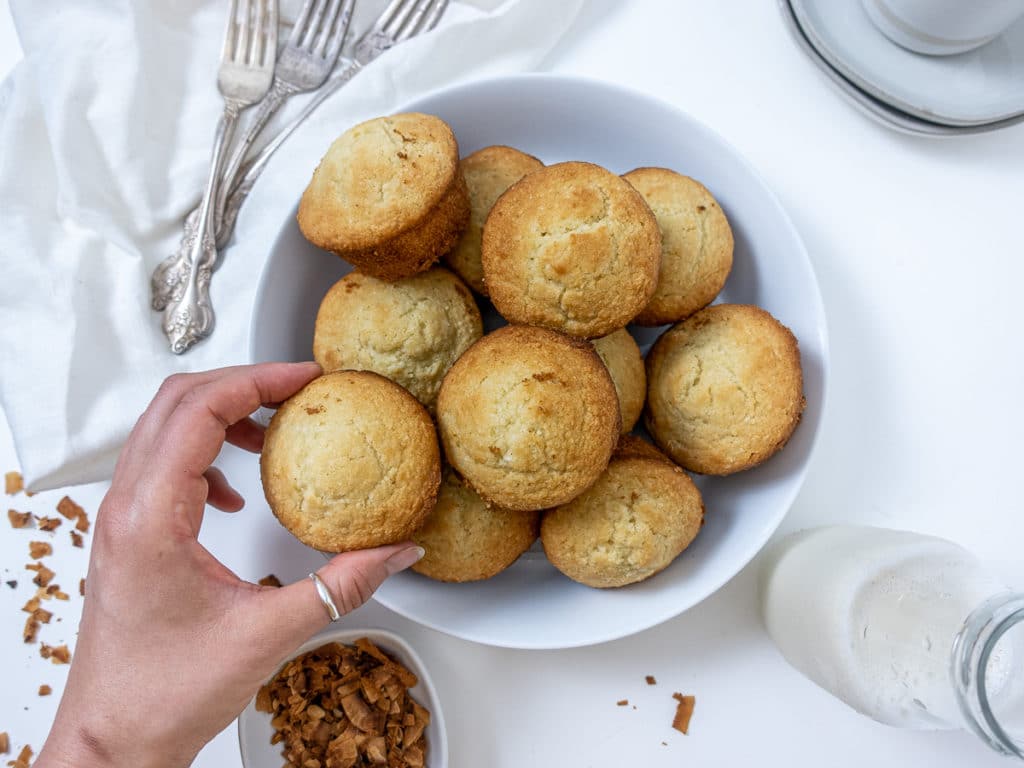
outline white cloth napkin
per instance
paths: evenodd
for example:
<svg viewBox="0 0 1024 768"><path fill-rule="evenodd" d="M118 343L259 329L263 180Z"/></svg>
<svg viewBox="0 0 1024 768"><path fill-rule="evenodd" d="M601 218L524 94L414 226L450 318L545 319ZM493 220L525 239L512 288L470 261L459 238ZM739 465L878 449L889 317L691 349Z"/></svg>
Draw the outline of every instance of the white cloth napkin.
<svg viewBox="0 0 1024 768"><path fill-rule="evenodd" d="M170 354L160 328L160 316L149 309L149 275L158 262L177 247L183 215L197 202L207 172L214 125L223 105L214 86L227 3L206 0L79 0L73 3L10 0L25 58L0 89L0 401L10 423L22 469L33 491L108 478L125 437L164 377L171 373L245 362L245 339L255 288L269 245L328 144L350 124L389 112L417 94L462 80L528 69L537 65L570 26L584 0L454 0L437 30L391 49L323 105L275 156L241 212L235 236L213 281L211 295L218 321L214 335L182 357ZM354 40L382 10L385 0L358 0L350 40ZM293 19L300 2L282 0L281 18ZM277 124L302 105L298 96Z"/></svg>

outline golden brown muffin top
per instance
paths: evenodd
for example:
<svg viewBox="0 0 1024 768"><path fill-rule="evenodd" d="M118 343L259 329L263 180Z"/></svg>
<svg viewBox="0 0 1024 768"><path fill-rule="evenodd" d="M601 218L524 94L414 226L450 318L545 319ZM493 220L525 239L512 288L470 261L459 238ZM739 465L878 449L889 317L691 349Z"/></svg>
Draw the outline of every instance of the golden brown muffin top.
<svg viewBox="0 0 1024 768"><path fill-rule="evenodd" d="M626 329L620 329L608 335L592 341L595 350L608 369L614 383L619 401L622 420L621 430L623 434L632 430L641 415L646 395L647 386L644 363L639 347Z"/></svg>
<svg viewBox="0 0 1024 768"><path fill-rule="evenodd" d="M570 578L593 587L618 587L643 580L666 568L695 538L703 522L703 503L698 489L684 472L663 457L650 458L636 451L623 455L617 454L597 482L574 500L544 514L541 527L541 540L549 560Z"/></svg>
<svg viewBox="0 0 1024 768"><path fill-rule="evenodd" d="M364 371L338 371L318 377L283 404L275 414L267 430L261 461L262 481L269 505L282 524L303 542L322 551L337 552L402 541L417 529L433 506L440 480L440 456L434 426L427 412L406 390L377 374Z"/></svg>
<svg viewBox="0 0 1024 768"><path fill-rule="evenodd" d="M490 297L500 313L511 322L544 326L584 338L597 338L626 325L647 303L657 284L661 242L656 219L641 195L626 181L599 166L582 162L567 162L545 167L524 177L498 199L485 223L482 241L482 265Z"/></svg>
<svg viewBox="0 0 1024 768"><path fill-rule="evenodd" d="M437 116L416 113L407 113L373 119L354 126L334 141L316 169L301 199L298 217L300 227L309 240L331 250L346 251L370 248L417 225L451 188L458 172L458 146L450 127Z"/></svg>
<svg viewBox="0 0 1024 768"><path fill-rule="evenodd" d="M438 422L447 457L453 466L489 502L515 510L533 510L566 502L595 481L607 464L618 437L620 421L618 402L611 377L590 344L547 329L525 326L505 326L477 341L454 365L443 382L437 405Z"/></svg>
<svg viewBox="0 0 1024 768"><path fill-rule="evenodd" d="M698 181L664 168L645 167L636 169L622 176L640 192L656 216L662 238L661 267L657 287L648 304L634 321L642 325L652 326L675 322L684 318L713 301L723 287L732 267L734 240L727 218L712 194Z"/></svg>
<svg viewBox="0 0 1024 768"><path fill-rule="evenodd" d="M402 385L432 412L443 377L458 357L482 335L482 320L474 298L461 280L449 271L440 267L393 282L385 282L366 275L350 273L337 282L322 300L317 317L313 345L314 358L325 371L348 369L374 371Z"/></svg>
<svg viewBox="0 0 1024 768"><path fill-rule="evenodd" d="M436 505L424 524L413 536L413 540L425 549L425 556L411 567L414 571L439 581L464 582L490 578L508 567L533 544L539 534L539 513L512 511L488 505L472 488L449 467L445 469Z"/></svg>
<svg viewBox="0 0 1024 768"><path fill-rule="evenodd" d="M496 200L511 186L527 174L543 167L543 163L535 157L510 147L501 145L484 147L461 160L460 167L465 177L470 197L470 217L468 226L457 246L445 256L445 260L469 285L472 289L485 296L489 294L484 282L481 261L481 242L484 223Z"/></svg>
<svg viewBox="0 0 1024 768"><path fill-rule="evenodd" d="M802 373L798 344L791 331L764 310L756 306L723 304L706 307L660 336L647 358L648 388L647 426L656 442L680 465L695 472L719 475L730 474L759 464L781 448L795 429L803 410Z"/></svg>

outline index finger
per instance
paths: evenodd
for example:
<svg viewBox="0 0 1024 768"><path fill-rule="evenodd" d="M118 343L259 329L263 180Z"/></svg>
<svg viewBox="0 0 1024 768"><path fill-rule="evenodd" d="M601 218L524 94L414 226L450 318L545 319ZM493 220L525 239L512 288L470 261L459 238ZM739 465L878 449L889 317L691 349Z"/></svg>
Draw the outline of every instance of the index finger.
<svg viewBox="0 0 1024 768"><path fill-rule="evenodd" d="M225 440L227 429L248 416L262 405L270 405L284 401L321 373L320 366L315 363L268 363L234 368L223 376L201 384L184 395L168 418L160 438L159 461L169 470L179 476L183 473L190 477L199 478L215 460Z"/></svg>

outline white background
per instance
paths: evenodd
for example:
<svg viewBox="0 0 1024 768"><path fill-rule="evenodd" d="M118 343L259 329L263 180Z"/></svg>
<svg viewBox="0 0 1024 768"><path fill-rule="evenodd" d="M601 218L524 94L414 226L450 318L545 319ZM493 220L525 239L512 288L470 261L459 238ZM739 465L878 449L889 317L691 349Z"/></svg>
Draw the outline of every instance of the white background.
<svg viewBox="0 0 1024 768"><path fill-rule="evenodd" d="M1021 542L1020 435L1024 433L1021 291L1024 275L1024 125L991 134L941 141L905 137L875 125L845 104L791 42L772 1L590 0L577 25L550 57L545 68L618 82L675 103L717 130L759 168L800 229L818 273L830 325L832 370L823 430L805 487L782 530L841 521L914 529L952 538L978 553L1012 583L1024 584ZM433 674L447 717L452 766L464 766L761 765L898 766L1006 766L967 734L898 732L856 715L788 668L761 627L755 600L756 561L716 595L673 621L630 638L587 649L545 652L499 650L467 643L418 627L372 604L346 622L392 628L415 645ZM38 751L55 709L66 670L40 660L37 647L21 644L22 604L33 592L26 572L28 532L8 530L2 522L0 544L2 578L20 581L15 591L0 583L0 614L9 626L0 636L4 694L0 698L0 730L8 730L16 748L29 741ZM232 551L232 533L250 515L265 514L253 458L232 453L222 462L252 507L233 519L211 514L202 538L231 568L253 580L272 570L286 578L301 576L305 563L264 563L257 554ZM57 533L51 565L72 601L56 607L62 621L43 628L46 642L74 644L78 577L85 574L85 552L70 548L66 523ZM240 765L233 726L209 745L196 764L205 768ZM698 697L689 737L670 729L676 690ZM5 3L0 11L0 74L9 70L20 57ZM62 492L9 500L14 507L49 514ZM6 425L0 421L0 471L17 466ZM92 486L70 492L93 514L104 488ZM44 681L55 688L53 697L38 699L35 690ZM138 702L158 714L159 701ZM616 707L622 697L638 707Z"/></svg>

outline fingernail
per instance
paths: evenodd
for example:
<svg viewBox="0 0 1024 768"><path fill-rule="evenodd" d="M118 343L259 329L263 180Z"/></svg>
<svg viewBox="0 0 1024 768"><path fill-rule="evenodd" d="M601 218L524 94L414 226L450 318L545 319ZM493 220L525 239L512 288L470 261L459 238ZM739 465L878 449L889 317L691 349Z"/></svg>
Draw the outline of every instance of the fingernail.
<svg viewBox="0 0 1024 768"><path fill-rule="evenodd" d="M386 561L386 565L389 575L392 575L406 569L416 563L424 556L425 552L424 548L417 546L413 546L402 550L393 555Z"/></svg>

